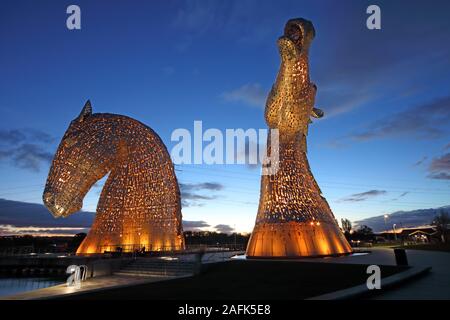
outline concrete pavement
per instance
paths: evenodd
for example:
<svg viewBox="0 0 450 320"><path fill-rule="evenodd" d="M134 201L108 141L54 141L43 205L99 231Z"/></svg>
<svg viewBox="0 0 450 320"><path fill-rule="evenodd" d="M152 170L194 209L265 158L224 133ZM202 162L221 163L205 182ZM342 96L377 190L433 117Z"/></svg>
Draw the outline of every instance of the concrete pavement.
<svg viewBox="0 0 450 320"><path fill-rule="evenodd" d="M431 265L432 269L427 275L405 284L399 287L382 293L373 297L373 299L402 300L433 300L450 299L450 253L445 252L414 250L407 250L408 259L410 265L423 267Z"/></svg>
<svg viewBox="0 0 450 320"><path fill-rule="evenodd" d="M407 250L408 261L410 266L421 267L432 267L431 271L421 277L410 281L399 286L373 296L372 299L400 300L404 299L408 300L415 299L421 300L434 299L450 299L450 253L445 252L418 250ZM370 254L358 253L347 256L319 258L308 258L302 259L303 261L329 263L362 264L389 265L396 265L393 248L376 248L358 248L359 251L369 250Z"/></svg>
<svg viewBox="0 0 450 320"><path fill-rule="evenodd" d="M422 277L413 280L398 287L386 291L372 297L372 299L405 300L418 299L418 300L437 299L450 299L450 253L445 252L418 250L407 250L408 261L410 266L423 267L432 267L431 271ZM367 264L390 265L396 265L393 249L387 248L366 248L372 252L369 254L359 254L348 256L324 258L320 262L329 263L344 263ZM304 260L319 262L318 260L312 259L306 259Z"/></svg>

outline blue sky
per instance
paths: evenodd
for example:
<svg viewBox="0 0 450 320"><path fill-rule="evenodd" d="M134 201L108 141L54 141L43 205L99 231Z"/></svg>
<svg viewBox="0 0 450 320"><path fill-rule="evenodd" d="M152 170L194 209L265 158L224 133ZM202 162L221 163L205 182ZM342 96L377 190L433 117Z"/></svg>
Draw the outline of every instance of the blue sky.
<svg viewBox="0 0 450 320"><path fill-rule="evenodd" d="M202 120L204 128L265 128L263 113L265 97L275 79L279 64L276 42L288 18L303 17L313 21L317 34L311 49L311 78L318 86L316 104L325 111L325 117L309 126L309 157L312 170L338 219L345 217L354 220L396 211L444 206L449 204L450 184L450 76L450 3L446 1L376 1L381 8L382 30L366 29L366 9L373 1L135 1L18 1L1 1L0 8L0 198L39 203L49 167L49 161L70 121L77 116L86 99L90 99L95 111L128 115L150 126L159 134L170 150L174 144L169 138L175 128L192 129L194 120ZM177 165L178 180L185 185L186 205L183 209L184 220L204 221L212 227L219 224L235 227L239 231L251 231L256 216L260 175L259 170L243 165ZM67 30L66 25L66 7L75 3L81 7L81 30ZM85 198L84 210L95 211L99 190L97 186ZM206 182L216 184L214 188L203 187Z"/></svg>

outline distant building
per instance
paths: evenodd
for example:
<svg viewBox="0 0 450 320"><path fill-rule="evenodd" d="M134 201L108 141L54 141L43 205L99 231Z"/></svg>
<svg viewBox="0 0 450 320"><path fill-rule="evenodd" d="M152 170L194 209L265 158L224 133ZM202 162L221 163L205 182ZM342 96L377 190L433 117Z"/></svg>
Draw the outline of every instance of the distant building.
<svg viewBox="0 0 450 320"><path fill-rule="evenodd" d="M395 240L396 237L399 240L407 241L422 242L431 242L434 238L438 240L439 238L438 233L437 235L436 227L432 226L421 226L417 227L403 228L398 228L394 230L390 230L381 232L375 234L378 241L379 240Z"/></svg>

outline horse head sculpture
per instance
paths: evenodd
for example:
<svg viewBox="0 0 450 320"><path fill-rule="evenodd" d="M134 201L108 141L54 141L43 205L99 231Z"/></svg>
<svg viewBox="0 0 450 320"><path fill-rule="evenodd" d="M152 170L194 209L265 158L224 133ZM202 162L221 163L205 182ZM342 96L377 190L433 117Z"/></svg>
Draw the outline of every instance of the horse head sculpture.
<svg viewBox="0 0 450 320"><path fill-rule="evenodd" d="M123 250L135 250L144 247L148 250L171 250L185 248L182 234L180 193L172 162L165 146L160 138L152 129L137 121L125 116L110 114L93 114L91 105L88 100L77 118L73 120L63 137L52 163L43 195L43 203L55 217L66 217L82 208L82 201L86 194L97 181L109 173L98 203L96 216L90 231L76 253L98 253L119 247Z"/></svg>
<svg viewBox="0 0 450 320"><path fill-rule="evenodd" d="M281 63L277 77L267 100L264 119L271 130L279 130L279 144L276 151L279 156L277 171L270 175L261 176L260 202L254 228L249 240L246 253L248 257L296 257L333 255L350 253L352 249L340 230L335 218L311 171L307 157L307 135L311 117L321 118L324 112L314 107L317 86L309 80L309 48L315 35L313 24L306 19L298 18L287 21L283 35L278 39L277 43L281 58ZM268 136L267 154L273 152Z"/></svg>

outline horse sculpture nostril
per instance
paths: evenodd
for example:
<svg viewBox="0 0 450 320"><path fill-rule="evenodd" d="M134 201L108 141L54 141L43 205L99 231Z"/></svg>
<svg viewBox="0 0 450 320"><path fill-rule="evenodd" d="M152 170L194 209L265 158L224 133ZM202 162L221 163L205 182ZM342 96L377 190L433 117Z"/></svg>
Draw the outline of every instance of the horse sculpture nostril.
<svg viewBox="0 0 450 320"><path fill-rule="evenodd" d="M48 207L53 207L55 203L55 200L54 195L50 192L44 192L43 196L43 200L44 204Z"/></svg>

